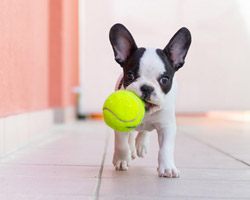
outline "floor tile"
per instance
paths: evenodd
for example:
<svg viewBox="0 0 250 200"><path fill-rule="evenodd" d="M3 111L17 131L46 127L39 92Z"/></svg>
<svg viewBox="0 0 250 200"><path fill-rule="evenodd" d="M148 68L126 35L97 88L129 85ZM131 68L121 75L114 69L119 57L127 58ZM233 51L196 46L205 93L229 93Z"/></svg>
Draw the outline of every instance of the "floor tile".
<svg viewBox="0 0 250 200"><path fill-rule="evenodd" d="M150 199L160 200L167 199L171 200L194 199L250 199L250 167L229 155L240 157L244 161L248 161L248 134L245 127L240 124L214 121L207 121L203 119L179 119L179 129L176 142L176 164L181 171L181 177L177 179L169 179L159 178L156 172L158 148L156 132L151 135L151 141L148 153L144 159L136 159L132 161L128 172L116 172L112 165L112 160L114 145L114 135L102 122L92 121L79 122L57 126L49 138L29 146L9 156L11 158L0 163L0 199L33 199L60 200L96 199L95 194L100 182L99 200L127 199L131 200ZM98 178L103 158L105 159L101 182ZM106 152L104 152L107 138L109 138ZM231 149L229 145L235 145Z"/></svg>
<svg viewBox="0 0 250 200"><path fill-rule="evenodd" d="M63 126L53 131L54 138L52 138L34 147L32 151L20 151L15 154L15 159L11 162L22 164L39 164L62 165L93 165L98 166L101 164L106 138L106 129L102 123L92 123L94 122L87 123L81 122L71 125Z"/></svg>
<svg viewBox="0 0 250 200"><path fill-rule="evenodd" d="M250 166L250 154L246 152L250 152L250 146L248 141L250 141L250 125L246 123L235 122L227 121L213 120L209 123L207 123L202 126L198 123L191 126L186 125L180 127L180 132L187 135L191 139L195 140L208 146L231 156L235 158L247 162Z"/></svg>
<svg viewBox="0 0 250 200"><path fill-rule="evenodd" d="M131 195L111 195L104 195L100 196L99 200L206 200L210 199L215 200L224 200L222 199L229 200L248 200L248 198L211 198L203 197L199 196L199 197L178 196L174 195L175 196L161 197L157 196L159 195L150 196L146 196L142 194L141 194L137 196Z"/></svg>
<svg viewBox="0 0 250 200"><path fill-rule="evenodd" d="M241 124L231 124L226 122L222 125L218 122L207 122L203 120L199 120L195 123L191 121L191 127L187 122L184 126L180 125L177 135L176 146L176 164L181 171L181 178L177 179L166 179L158 178L156 169L157 165L157 159L158 147L156 134L151 136L151 142L148 153L144 159L138 158L132 161L129 170L125 172L119 172L115 171L112 165L113 145L113 140L114 136L112 134L108 147L102 179L102 183L100 191L100 199L165 199L201 199L245 199L250 198L250 168L244 164L227 155L227 148L223 148L233 142L235 146L244 144L245 147L241 147L243 152L249 148L243 143L246 143L248 136L244 136L242 132L236 139L233 132L241 129ZM216 141L214 146L209 143L212 139ZM245 151L245 156L248 157L249 151ZM236 154L237 148L231 151ZM218 147L222 147L222 153ZM208 133L213 130L213 134Z"/></svg>
<svg viewBox="0 0 250 200"><path fill-rule="evenodd" d="M153 175L151 176L138 177L138 176L126 178L121 178L103 179L101 188L100 195L107 195L111 194L115 196L115 195L134 196L138 196L142 195L150 197L192 197L199 198L197 197L216 198L249 198L250 196L249 185L250 187L250 181L238 181L216 180L206 180L198 179L200 180L190 179L171 179L159 178Z"/></svg>
<svg viewBox="0 0 250 200"><path fill-rule="evenodd" d="M218 168L225 169L230 168L228 169L235 168L235 169L242 168L249 168L240 162L238 162L233 159L202 143L191 138L187 135L183 133L177 133L176 145L175 152L176 163L177 167L182 168ZM157 137L157 133L152 133L151 138L148 154L143 158L137 158L131 161L131 167L136 166L142 166L157 167L158 146ZM108 167L112 165L112 160L114 148L114 137L115 136L111 135L108 147L105 163Z"/></svg>
<svg viewBox="0 0 250 200"><path fill-rule="evenodd" d="M0 194L25 194L23 195L30 194L45 195L49 194L56 195L92 195L94 194L97 181L96 177L98 169L94 169L82 167L72 167L34 166L21 166L16 165L8 169L1 170L0 179ZM21 169L14 169L19 168Z"/></svg>
<svg viewBox="0 0 250 200"><path fill-rule="evenodd" d="M12 193L8 194L0 194L0 199L7 200L93 200L94 198L94 196L84 195L72 195L74 194L68 195L59 195L41 194L15 194Z"/></svg>
<svg viewBox="0 0 250 200"><path fill-rule="evenodd" d="M0 177L7 177L5 176L17 178L18 177L37 177L37 178L42 177L61 178L68 179L72 179L91 178L97 178L98 176L99 171L99 167L90 166L74 165L52 165L54 164L48 165L30 165L24 164L26 165L18 164L0 164Z"/></svg>
<svg viewBox="0 0 250 200"><path fill-rule="evenodd" d="M250 168L248 169L223 169L195 168L179 168L181 172L181 176L180 180L192 180L196 181L201 180L214 181L218 180L218 181L222 180L227 181L242 181L249 182L250 184ZM127 179L131 178L131 177L140 179L146 177L157 177L156 168L153 168L145 166L134 166L130 167L128 171L115 171L113 167L109 166L106 166L103 173L102 178L105 179Z"/></svg>

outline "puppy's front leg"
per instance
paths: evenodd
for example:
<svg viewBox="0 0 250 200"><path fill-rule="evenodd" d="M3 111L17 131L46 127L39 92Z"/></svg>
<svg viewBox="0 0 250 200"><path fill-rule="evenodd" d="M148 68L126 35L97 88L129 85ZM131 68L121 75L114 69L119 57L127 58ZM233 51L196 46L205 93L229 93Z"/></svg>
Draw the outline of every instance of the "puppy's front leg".
<svg viewBox="0 0 250 200"><path fill-rule="evenodd" d="M115 146L113 159L113 163L115 167L116 170L119 170L123 171L128 170L129 163L131 159L131 154L129 146L129 133L119 132L115 132Z"/></svg>
<svg viewBox="0 0 250 200"><path fill-rule="evenodd" d="M176 129L176 125L174 124L172 125L168 125L167 127L161 128L158 131L158 138L160 149L159 148L158 163L158 171L159 177L162 177L175 178L179 177L179 170L176 168L174 160L174 149L175 145Z"/></svg>

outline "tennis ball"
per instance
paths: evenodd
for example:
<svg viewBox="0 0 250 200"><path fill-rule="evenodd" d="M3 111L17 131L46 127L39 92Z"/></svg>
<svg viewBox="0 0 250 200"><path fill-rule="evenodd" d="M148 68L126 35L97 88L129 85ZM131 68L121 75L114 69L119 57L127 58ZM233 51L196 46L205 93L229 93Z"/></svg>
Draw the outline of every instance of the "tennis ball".
<svg viewBox="0 0 250 200"><path fill-rule="evenodd" d="M145 111L145 106L143 101L137 96L132 92L124 90L118 90L110 95L106 100L103 106L103 112L104 120L108 126L109 126L116 131L123 132L128 132L134 129L138 126L139 126L142 121L144 117Z"/></svg>

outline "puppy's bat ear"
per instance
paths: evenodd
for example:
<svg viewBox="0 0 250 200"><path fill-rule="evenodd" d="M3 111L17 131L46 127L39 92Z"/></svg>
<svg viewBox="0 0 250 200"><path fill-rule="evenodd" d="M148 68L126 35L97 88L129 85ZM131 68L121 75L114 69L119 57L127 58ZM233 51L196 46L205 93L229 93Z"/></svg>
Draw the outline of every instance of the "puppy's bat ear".
<svg viewBox="0 0 250 200"><path fill-rule="evenodd" d="M176 71L184 65L186 55L190 46L191 42L191 34L189 30L187 28L183 27L184 28L179 29L171 39L167 45L164 49L164 51L167 56L170 60L171 61L172 65Z"/></svg>
<svg viewBox="0 0 250 200"><path fill-rule="evenodd" d="M117 62L122 66L137 48L137 46L132 36L125 26L124 26L121 24L116 24L112 26L109 33L109 38L113 49L116 62Z"/></svg>

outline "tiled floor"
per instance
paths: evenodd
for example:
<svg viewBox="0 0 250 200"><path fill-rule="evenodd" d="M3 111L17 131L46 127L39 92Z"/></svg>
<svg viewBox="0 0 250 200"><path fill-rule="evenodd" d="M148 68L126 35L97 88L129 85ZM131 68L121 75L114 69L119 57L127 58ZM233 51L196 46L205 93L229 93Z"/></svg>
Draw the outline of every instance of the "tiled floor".
<svg viewBox="0 0 250 200"><path fill-rule="evenodd" d="M157 163L157 136L154 132L151 137L151 144L149 152L145 159L137 159L132 162L128 172L115 172L112 165L113 141L113 133L101 122L78 122L71 124L59 126L52 130L54 134L46 140L29 146L2 160L0 164L0 200L22 199L27 200L80 200L89 199L112 200L116 199L147 200L166 199L170 200L189 199L250 199L250 124L200 118L183 118L178 118L179 129L177 137L176 152L176 163L181 171L181 177L177 179L170 179L158 178L156 171Z"/></svg>

